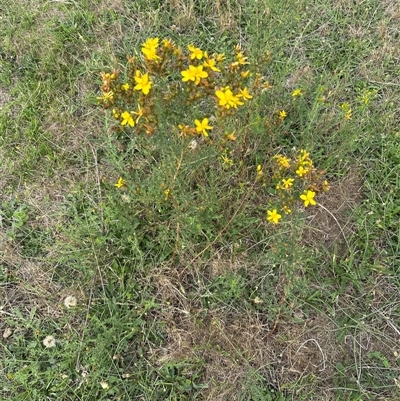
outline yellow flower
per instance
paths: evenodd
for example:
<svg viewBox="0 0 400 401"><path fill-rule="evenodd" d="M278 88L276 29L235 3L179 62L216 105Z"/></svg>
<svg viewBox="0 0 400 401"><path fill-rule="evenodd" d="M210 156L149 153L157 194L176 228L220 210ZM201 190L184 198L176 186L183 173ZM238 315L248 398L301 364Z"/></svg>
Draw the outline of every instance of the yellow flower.
<svg viewBox="0 0 400 401"><path fill-rule="evenodd" d="M173 48L174 47L174 43L169 39L163 39L162 44L163 42L163 46L167 49Z"/></svg>
<svg viewBox="0 0 400 401"><path fill-rule="evenodd" d="M204 118L201 122L197 119L195 120L196 130L197 132L201 132L205 137L209 137L208 136L207 130L213 129L213 127L208 125L209 120L206 118Z"/></svg>
<svg viewBox="0 0 400 401"><path fill-rule="evenodd" d="M115 79L116 76L115 73L109 74L111 73L106 73L105 76L105 78L112 80Z"/></svg>
<svg viewBox="0 0 400 401"><path fill-rule="evenodd" d="M195 59L199 59L199 60L203 58L203 51L202 53L201 49L197 48L192 45L189 45L188 48L191 53L190 57L192 60Z"/></svg>
<svg viewBox="0 0 400 401"><path fill-rule="evenodd" d="M344 113L344 118L348 120L351 119L352 115L352 110L349 103L346 102L346 103L341 104L340 106Z"/></svg>
<svg viewBox="0 0 400 401"><path fill-rule="evenodd" d="M234 131L233 133L227 134L225 134L226 138L231 141L236 141L237 138L236 137Z"/></svg>
<svg viewBox="0 0 400 401"><path fill-rule="evenodd" d="M288 189L290 189L293 185L294 180L293 178L290 178L286 179L282 179L283 188Z"/></svg>
<svg viewBox="0 0 400 401"><path fill-rule="evenodd" d="M232 104L233 102L233 107L236 108L237 108L238 105L243 105L244 103L240 101L240 97L237 95L235 95L231 100Z"/></svg>
<svg viewBox="0 0 400 401"><path fill-rule="evenodd" d="M236 57L238 64L243 65L248 64L250 63L246 61L247 59L247 57L244 57L242 53L240 52L238 53L237 53Z"/></svg>
<svg viewBox="0 0 400 401"><path fill-rule="evenodd" d="M265 81L262 86L262 87L264 90L268 90L272 88L272 85L268 82L270 81Z"/></svg>
<svg viewBox="0 0 400 401"><path fill-rule="evenodd" d="M223 62L221 61L225 60L225 54L223 53L221 54L217 54L215 58L217 62Z"/></svg>
<svg viewBox="0 0 400 401"><path fill-rule="evenodd" d="M300 154L300 161L302 162L309 159L309 152L305 151L307 150L301 149Z"/></svg>
<svg viewBox="0 0 400 401"><path fill-rule="evenodd" d="M267 212L267 220L273 223L274 224L278 224L280 219L283 217L278 213L276 209L275 209L271 211L269 209Z"/></svg>
<svg viewBox="0 0 400 401"><path fill-rule="evenodd" d="M216 60L212 58L206 58L206 61L204 61L203 66L206 67L210 68L211 70L216 72L220 72L221 70L216 67Z"/></svg>
<svg viewBox="0 0 400 401"><path fill-rule="evenodd" d="M260 178L263 174L263 170L261 165L257 165L256 169L257 177L258 178Z"/></svg>
<svg viewBox="0 0 400 401"><path fill-rule="evenodd" d="M226 154L222 154L224 155L221 155L221 158L223 163L223 167L227 168L233 165L234 163L233 159L229 158Z"/></svg>
<svg viewBox="0 0 400 401"><path fill-rule="evenodd" d="M157 48L159 44L159 38L157 37L155 38L150 38L144 43L142 45L143 48Z"/></svg>
<svg viewBox="0 0 400 401"><path fill-rule="evenodd" d="M292 93L292 97L302 96L303 94L302 89L298 88L299 89L295 89Z"/></svg>
<svg viewBox="0 0 400 401"><path fill-rule="evenodd" d="M112 101L114 99L114 95L113 91L108 91L110 92L104 92L101 97L97 97L97 100L105 102Z"/></svg>
<svg viewBox="0 0 400 401"><path fill-rule="evenodd" d="M126 126L124 125L128 125L132 127L136 124L135 123L134 120L128 111L126 111L122 113L121 116L123 120L122 119L121 125Z"/></svg>
<svg viewBox="0 0 400 401"><path fill-rule="evenodd" d="M241 73L241 77L243 78L247 78L245 77L249 76L250 72L248 69L247 71L242 71Z"/></svg>
<svg viewBox="0 0 400 401"><path fill-rule="evenodd" d="M287 116L287 114L285 110L281 110L279 113L279 118L282 122Z"/></svg>
<svg viewBox="0 0 400 401"><path fill-rule="evenodd" d="M142 47L142 51L145 56L147 60L152 61L158 60L161 59L157 54L157 52L156 48L147 49L143 48Z"/></svg>
<svg viewBox="0 0 400 401"><path fill-rule="evenodd" d="M316 205L316 200L315 202L314 198L316 194L314 191L306 190L301 196L300 194L300 199L304 201L304 206L306 207L310 205Z"/></svg>
<svg viewBox="0 0 400 401"><path fill-rule="evenodd" d="M128 90L130 87L129 83L126 83L122 85L122 89L124 90Z"/></svg>
<svg viewBox="0 0 400 401"><path fill-rule="evenodd" d="M156 60L161 58L156 54L158 45L159 45L159 38L149 38L146 42L142 44L142 52L148 60Z"/></svg>
<svg viewBox="0 0 400 401"><path fill-rule="evenodd" d="M228 109L231 107L237 108L237 105L241 105L244 103L240 101L240 100L238 96L233 95L232 91L227 86L225 89L221 90L217 90L215 93L219 100L219 105L224 107Z"/></svg>
<svg viewBox="0 0 400 401"><path fill-rule="evenodd" d="M148 73L142 75L140 71L136 70L135 76L134 78L137 84L134 88L136 90L141 90L144 95L148 94L152 85L152 83L149 78Z"/></svg>
<svg viewBox="0 0 400 401"><path fill-rule="evenodd" d="M325 191L325 192L329 190L330 188L329 184L327 180L325 180L322 185L322 190Z"/></svg>
<svg viewBox="0 0 400 401"><path fill-rule="evenodd" d="M275 157L274 155L274 160L276 160L279 165L279 167L285 168L289 168L290 166L290 159L287 158L287 157L280 155L276 155Z"/></svg>
<svg viewBox="0 0 400 401"><path fill-rule="evenodd" d="M170 193L170 189L165 189L163 192L165 196L164 200L168 200Z"/></svg>
<svg viewBox="0 0 400 401"><path fill-rule="evenodd" d="M126 182L122 177L120 177L117 182L118 183L114 184L115 187L120 188L125 186Z"/></svg>
<svg viewBox="0 0 400 401"><path fill-rule="evenodd" d="M291 209L286 205L282 207L282 209L285 214L289 214L291 213Z"/></svg>
<svg viewBox="0 0 400 401"><path fill-rule="evenodd" d="M195 76L196 71L196 67L190 65L188 69L183 71L181 71L182 79L183 82L192 81L194 82L196 79L196 74Z"/></svg>
<svg viewBox="0 0 400 401"><path fill-rule="evenodd" d="M237 96L242 98L246 100L249 99L251 99L253 96L249 94L247 87L244 87L246 88L240 90L240 94L237 95Z"/></svg>
<svg viewBox="0 0 400 401"><path fill-rule="evenodd" d="M119 119L120 116L117 109L113 109L112 112L115 119Z"/></svg>
<svg viewBox="0 0 400 401"><path fill-rule="evenodd" d="M138 106L138 111L136 112L131 112L138 117L136 119L136 124L137 124L142 116L143 116L144 112L139 103Z"/></svg>
<svg viewBox="0 0 400 401"><path fill-rule="evenodd" d="M308 173L309 170L304 168L301 164L296 171L296 173L299 177L303 177L304 175Z"/></svg>
<svg viewBox="0 0 400 401"><path fill-rule="evenodd" d="M196 133L192 132L196 129L187 125L179 124L178 127L180 131L180 136L186 136L193 135Z"/></svg>
<svg viewBox="0 0 400 401"><path fill-rule="evenodd" d="M183 82L189 81L189 80L194 82L197 86L200 82L201 78L205 78L208 77L208 73L205 71L203 71L203 67L202 65L198 66L194 66L190 65L188 69L181 72Z"/></svg>

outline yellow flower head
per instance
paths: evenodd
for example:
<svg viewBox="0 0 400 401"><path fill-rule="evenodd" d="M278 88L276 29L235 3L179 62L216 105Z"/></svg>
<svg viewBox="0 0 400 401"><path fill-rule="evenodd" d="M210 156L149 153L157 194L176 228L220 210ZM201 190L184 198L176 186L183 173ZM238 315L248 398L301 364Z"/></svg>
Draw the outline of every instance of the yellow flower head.
<svg viewBox="0 0 400 401"><path fill-rule="evenodd" d="M121 177L120 177L117 182L118 183L114 184L115 187L120 188L124 187L126 185L126 181Z"/></svg>
<svg viewBox="0 0 400 401"><path fill-rule="evenodd" d="M236 141L237 137L236 138L234 131L233 133L225 134L226 139L230 140L231 141Z"/></svg>
<svg viewBox="0 0 400 401"><path fill-rule="evenodd" d="M298 88L299 89L295 89L292 93L292 97L295 98L299 96L302 96L303 94L302 89Z"/></svg>
<svg viewBox="0 0 400 401"><path fill-rule="evenodd" d="M130 86L129 83L126 83L122 85L122 89L125 90L129 90Z"/></svg>
<svg viewBox="0 0 400 401"><path fill-rule="evenodd" d="M149 49L152 48L157 48L159 44L159 38L157 37L155 38L151 38L147 39L147 41L142 44L142 47L145 48Z"/></svg>
<svg viewBox="0 0 400 401"><path fill-rule="evenodd" d="M346 102L346 103L341 104L340 106L344 113L344 119L348 119L347 120L351 119L352 115L352 110L350 104Z"/></svg>
<svg viewBox="0 0 400 401"><path fill-rule="evenodd" d="M204 54L202 50L193 46L194 45L189 45L188 48L191 53L190 57L192 60L195 59L199 59L199 60L203 58Z"/></svg>
<svg viewBox="0 0 400 401"><path fill-rule="evenodd" d="M261 177L263 174L263 172L262 165L258 164L260 165L257 165L256 170L257 175L257 179Z"/></svg>
<svg viewBox="0 0 400 401"><path fill-rule="evenodd" d="M276 209L275 209L271 211L269 209L267 212L267 220L272 223L274 224L278 224L280 219L283 217L278 213Z"/></svg>
<svg viewBox="0 0 400 401"><path fill-rule="evenodd" d="M164 199L164 200L168 200L170 193L170 189L165 189L163 192L165 196Z"/></svg>
<svg viewBox="0 0 400 401"><path fill-rule="evenodd" d="M290 159L284 156L280 155L277 155L273 157L274 161L275 159L277 163L280 168L289 168L290 166Z"/></svg>
<svg viewBox="0 0 400 401"><path fill-rule="evenodd" d="M212 58L207 58L206 56L206 61L204 61L203 66L207 68L209 68L213 71L218 72L222 71L216 67L216 60Z"/></svg>
<svg viewBox="0 0 400 401"><path fill-rule="evenodd" d="M136 124L135 123L134 120L131 115L128 111L126 111L122 113L121 116L123 120L122 119L121 125L126 126L124 125L128 125L132 127Z"/></svg>
<svg viewBox="0 0 400 401"><path fill-rule="evenodd" d="M118 111L117 109L113 109L112 112L115 119L119 119L120 116Z"/></svg>
<svg viewBox="0 0 400 401"><path fill-rule="evenodd" d="M169 39L163 39L162 43L163 43L164 48L169 49L173 48L174 47L174 43Z"/></svg>
<svg viewBox="0 0 400 401"><path fill-rule="evenodd" d="M287 114L285 110L281 110L279 113L279 118L282 122L287 116Z"/></svg>
<svg viewBox="0 0 400 401"><path fill-rule="evenodd" d="M108 91L110 92L104 92L101 97L97 97L97 99L98 101L109 102L114 100L114 92L112 91Z"/></svg>
<svg viewBox="0 0 400 401"><path fill-rule="evenodd" d="M314 191L306 190L301 196L300 194L300 199L304 201L304 206L306 207L310 205L316 205L316 200L315 202L314 198L316 194Z"/></svg>
<svg viewBox="0 0 400 401"><path fill-rule="evenodd" d="M250 63L246 61L247 59L247 57L244 57L242 53L243 52L238 52L236 56L236 61L237 59L238 64L243 65L248 64Z"/></svg>
<svg viewBox="0 0 400 401"><path fill-rule="evenodd" d="M290 178L286 179L282 179L282 187L285 189L289 189L293 186L294 180L293 178Z"/></svg>
<svg viewBox="0 0 400 401"><path fill-rule="evenodd" d="M152 85L152 82L150 81L148 73L142 75L140 71L136 70L135 76L134 78L136 83L137 83L135 87L133 88L136 90L141 90L143 94L147 95L149 92Z"/></svg>
<svg viewBox="0 0 400 401"><path fill-rule="evenodd" d="M231 90L227 86L226 88L222 90L218 90L215 92L217 97L219 100L219 105L224 107L228 109L232 107L237 108L238 105L243 105L243 102L241 102L239 96L234 95Z"/></svg>
<svg viewBox="0 0 400 401"><path fill-rule="evenodd" d="M221 154L222 163L224 168L227 168L231 167L234 163L233 159L229 158L229 156L225 154L223 154L222 156Z"/></svg>
<svg viewBox="0 0 400 401"><path fill-rule="evenodd" d="M202 65L198 66L194 66L190 65L188 69L181 72L183 82L189 81L193 81L197 86L200 82L201 78L205 78L208 77L208 73L205 71L203 71L203 67Z"/></svg>
<svg viewBox="0 0 400 401"><path fill-rule="evenodd" d="M309 170L305 168L301 165L300 165L296 171L296 173L299 177L303 177L304 175L308 173Z"/></svg>
<svg viewBox="0 0 400 401"><path fill-rule="evenodd" d="M201 122L197 119L195 120L196 130L197 132L201 132L205 137L209 137L208 136L207 130L213 129L213 127L208 125L209 120L206 118L204 118Z"/></svg>
<svg viewBox="0 0 400 401"><path fill-rule="evenodd" d="M246 100L251 99L253 96L249 94L247 87L244 87L246 88L240 90L240 94L237 95L237 96Z"/></svg>
<svg viewBox="0 0 400 401"><path fill-rule="evenodd" d="M161 58L157 55L157 48L159 44L159 38L149 38L146 42L142 44L142 52L145 56L147 60L157 60Z"/></svg>
<svg viewBox="0 0 400 401"><path fill-rule="evenodd" d="M142 116L143 116L144 112L139 103L138 105L138 110L137 112L133 112L133 114L137 116L136 120L136 124L137 124Z"/></svg>

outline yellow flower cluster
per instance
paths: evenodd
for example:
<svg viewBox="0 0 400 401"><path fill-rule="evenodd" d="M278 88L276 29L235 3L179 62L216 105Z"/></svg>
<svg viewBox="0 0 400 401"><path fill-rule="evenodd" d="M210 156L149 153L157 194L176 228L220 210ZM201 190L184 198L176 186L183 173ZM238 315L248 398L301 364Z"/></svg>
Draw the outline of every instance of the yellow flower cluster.
<svg viewBox="0 0 400 401"><path fill-rule="evenodd" d="M154 37L146 40L141 46L141 56L128 56L128 68L123 81L119 79L120 75L118 70L108 73L102 72L101 96L97 98L104 108L112 110L112 115L118 122L116 129L134 128L137 133L145 132L151 134L158 128L159 122L168 120L168 124L178 127L181 136L192 136L201 135L209 141L210 131L214 129L213 136L218 136L221 143L235 140L225 136L222 130L212 126L209 122L213 117L215 121L223 120L238 108L253 98L252 90L262 89L263 84L258 73L251 88L248 81L253 75L247 67L249 63L248 59L237 45L233 57L229 62L224 54L216 54L210 55L204 50L191 44L185 49L179 47L170 40ZM190 117L190 113L186 113L183 117L176 121L176 116L180 114L173 111L194 104L191 108L202 117L193 116L191 121L184 122L185 117ZM174 79L179 73L181 80ZM210 114L210 105L215 110ZM137 111L132 110L136 103Z"/></svg>
<svg viewBox="0 0 400 401"><path fill-rule="evenodd" d="M267 210L267 220L274 224L278 224L282 217L281 213L288 214L292 213L291 206L297 202L302 201L304 207L317 204L315 198L318 193L329 189L327 181L321 182L321 178L324 172L315 169L309 153L305 150L301 149L297 156L292 159L286 156L279 154L273 157L273 168L272 175L273 179L276 183L276 193L280 200L280 210L277 208ZM257 165L257 179L258 177L259 168Z"/></svg>
<svg viewBox="0 0 400 401"><path fill-rule="evenodd" d="M349 103L345 102L340 105L340 107L342 110L344 114L344 119L349 120L351 119L352 115L352 111L351 107Z"/></svg>
<svg viewBox="0 0 400 401"><path fill-rule="evenodd" d="M148 61L156 61L161 59L157 54L157 49L159 45L159 38L149 38L146 42L142 44L142 52Z"/></svg>

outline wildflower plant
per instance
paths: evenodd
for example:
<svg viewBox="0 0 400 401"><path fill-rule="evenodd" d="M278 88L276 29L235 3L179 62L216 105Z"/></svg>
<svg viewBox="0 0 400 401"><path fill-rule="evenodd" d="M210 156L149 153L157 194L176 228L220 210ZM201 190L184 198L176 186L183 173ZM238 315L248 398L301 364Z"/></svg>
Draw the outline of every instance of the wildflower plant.
<svg viewBox="0 0 400 401"><path fill-rule="evenodd" d="M147 226L143 226L143 218L129 224L149 232L152 238L167 237L168 233L160 234L160 220L173 224L180 242L185 243L183 226L188 234L187 243L197 243L202 236L211 241L216 239L239 212L232 209L232 199L240 198L252 205L254 214L257 209L257 193L254 188L261 184L266 220L272 224L277 224L297 206L303 205L307 207L316 203L314 198L322 189L320 182L322 173L317 171L308 153L304 150L291 158L279 154L274 157L272 148L263 156L270 160L261 165L258 157L247 156L248 139L252 134L251 124L258 124L259 116L253 118L250 104L258 104L262 95L272 87L259 72L260 64L253 64L241 48L237 45L230 54L209 52L192 44L182 48L170 40L155 37L147 39L141 46L139 54L127 57L126 68L101 73L101 95L96 99L110 115L112 140L119 143L115 151L118 169L109 188L119 192L121 205L107 217L106 221L129 221L134 217L129 210L144 208ZM127 155L138 151L141 155L144 167L138 171L126 164ZM284 109L270 111L279 127L290 114ZM125 238L135 238L137 248L146 238L137 239L135 230ZM305 94L299 88L291 94L294 101ZM242 216L241 228L252 223L252 218ZM170 246L170 255L176 255L177 238ZM255 177L249 174L249 167L256 170ZM241 229L231 227L234 233ZM219 174L211 173L218 168Z"/></svg>

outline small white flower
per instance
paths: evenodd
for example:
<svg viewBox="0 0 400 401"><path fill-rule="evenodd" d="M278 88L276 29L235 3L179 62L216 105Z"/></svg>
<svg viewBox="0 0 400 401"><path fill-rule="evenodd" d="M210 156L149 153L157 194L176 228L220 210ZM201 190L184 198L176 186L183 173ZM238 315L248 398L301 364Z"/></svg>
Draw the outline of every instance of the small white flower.
<svg viewBox="0 0 400 401"><path fill-rule="evenodd" d="M189 144L189 146L188 144L189 149L194 150L197 148L198 144L199 143L195 140L192 140Z"/></svg>
<svg viewBox="0 0 400 401"><path fill-rule="evenodd" d="M46 336L43 341L43 345L47 348L51 348L56 346L56 341L54 337L52 336Z"/></svg>
<svg viewBox="0 0 400 401"><path fill-rule="evenodd" d="M109 389L109 387L108 383L103 380L100 382L101 387L104 389Z"/></svg>
<svg viewBox="0 0 400 401"><path fill-rule="evenodd" d="M130 197L128 197L130 196L126 194L122 194L121 197L122 201L125 203L130 203L131 201Z"/></svg>
<svg viewBox="0 0 400 401"><path fill-rule="evenodd" d="M67 296L64 300L64 306L67 308L75 307L77 304L77 300L75 296Z"/></svg>

